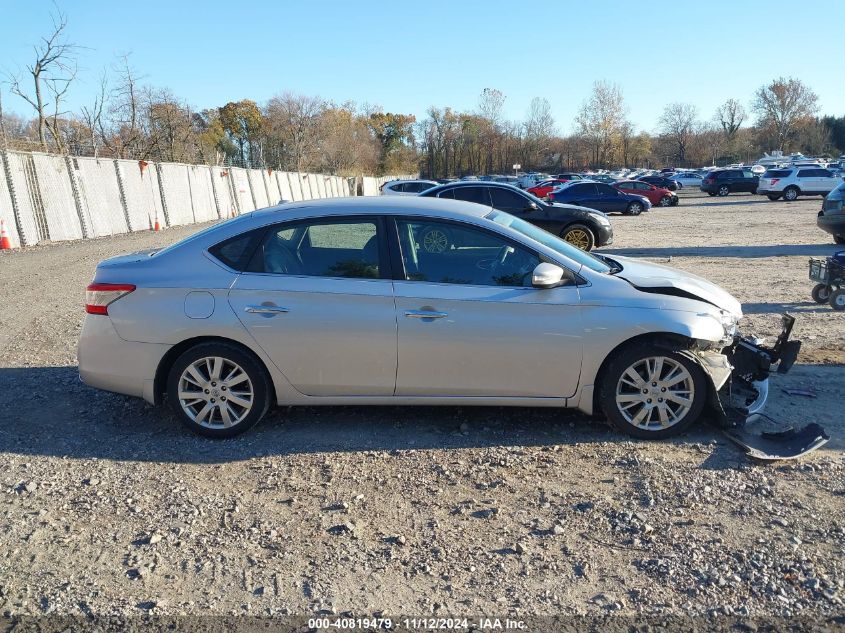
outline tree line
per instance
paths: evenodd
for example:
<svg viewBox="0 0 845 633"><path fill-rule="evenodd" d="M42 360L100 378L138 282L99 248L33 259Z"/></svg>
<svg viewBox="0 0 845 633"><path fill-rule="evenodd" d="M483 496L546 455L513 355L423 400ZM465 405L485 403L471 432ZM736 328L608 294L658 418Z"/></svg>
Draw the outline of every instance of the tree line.
<svg viewBox="0 0 845 633"><path fill-rule="evenodd" d="M751 161L770 149L836 156L845 152L845 117L818 116L818 97L807 85L795 78L776 78L756 90L748 106L731 97L708 116L691 103L666 104L654 131L639 129L629 119L622 89L613 83L598 80L580 107L569 134L561 134L547 98L534 97L522 121L507 120L502 113L507 96L495 88L484 89L475 108L467 111L431 106L420 122L412 115L387 112L376 106L340 103L285 91L262 104L245 99L198 111L169 90L150 86L133 69L130 56L121 57L101 74L95 99L73 113L64 106L77 79L79 46L66 40L67 17L59 12L22 71L6 73L8 90L31 108L32 117L4 113L0 99L0 132L7 147L64 153L175 162L219 164L348 175L420 172L431 178L487 173L510 173L516 163L524 170L554 171L620 167L695 166Z"/></svg>

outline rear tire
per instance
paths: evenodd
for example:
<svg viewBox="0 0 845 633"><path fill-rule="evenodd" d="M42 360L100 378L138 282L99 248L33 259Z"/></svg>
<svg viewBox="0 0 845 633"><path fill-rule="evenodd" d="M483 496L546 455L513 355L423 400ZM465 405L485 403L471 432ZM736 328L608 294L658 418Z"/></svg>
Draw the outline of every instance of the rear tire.
<svg viewBox="0 0 845 633"><path fill-rule="evenodd" d="M829 301L831 295L831 291L829 287L825 284L820 283L814 286L811 292L811 296L816 303L821 304L825 303Z"/></svg>
<svg viewBox="0 0 845 633"><path fill-rule="evenodd" d="M192 431L203 436L213 438L230 438L248 430L263 418L270 406L270 381L265 370L256 358L238 346L222 342L199 343L190 348L177 358L170 370L167 382L168 401L181 422Z"/></svg>
<svg viewBox="0 0 845 633"><path fill-rule="evenodd" d="M799 190L795 187L790 186L785 189L783 193L783 196L786 201L796 201L799 195Z"/></svg>
<svg viewBox="0 0 845 633"><path fill-rule="evenodd" d="M655 342L643 342L633 344L620 350L611 360L601 380L599 391L599 403L612 426L629 435L644 439L661 439L677 435L688 429L700 416L707 400L709 385L703 370L698 364L680 353L680 348L660 345Z"/></svg>
<svg viewBox="0 0 845 633"><path fill-rule="evenodd" d="M589 251L593 249L595 245L595 238L591 230L586 226L582 224L572 224L564 229L561 235L562 239L582 250Z"/></svg>
<svg viewBox="0 0 845 633"><path fill-rule="evenodd" d="M845 310L845 289L840 288L834 291L830 294L829 303L833 309L838 311Z"/></svg>
<svg viewBox="0 0 845 633"><path fill-rule="evenodd" d="M718 190L718 194L721 198L722 197L728 196L730 192L730 188L726 185L725 185L720 186Z"/></svg>

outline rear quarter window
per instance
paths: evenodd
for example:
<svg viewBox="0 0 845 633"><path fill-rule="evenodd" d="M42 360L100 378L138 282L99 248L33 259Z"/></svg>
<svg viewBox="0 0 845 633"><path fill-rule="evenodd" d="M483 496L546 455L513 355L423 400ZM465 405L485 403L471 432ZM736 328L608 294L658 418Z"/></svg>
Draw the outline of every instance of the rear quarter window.
<svg viewBox="0 0 845 633"><path fill-rule="evenodd" d="M244 271L248 264L256 248L260 242L267 228L263 227L228 239L215 245L208 249L210 254L215 258L228 267L238 271Z"/></svg>

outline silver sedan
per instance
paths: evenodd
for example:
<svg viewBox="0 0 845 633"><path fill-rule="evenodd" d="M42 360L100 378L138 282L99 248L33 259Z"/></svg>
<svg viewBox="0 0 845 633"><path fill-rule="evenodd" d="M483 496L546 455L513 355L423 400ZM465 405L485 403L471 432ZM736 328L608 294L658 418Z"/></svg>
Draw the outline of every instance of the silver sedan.
<svg viewBox="0 0 845 633"><path fill-rule="evenodd" d="M639 438L663 438L686 430L731 382L743 380L747 396L741 404L746 415L762 408L767 373L757 368L731 377L737 354L756 357L764 351L735 334L742 307L731 295L706 280L670 268L622 257L612 258L583 253L557 237L508 214L466 202L428 198L381 197L322 200L281 205L215 225L163 250L117 257L100 263L86 296L86 317L79 345L79 375L89 386L140 397L155 405L166 400L189 429L210 437L231 437L255 425L273 405L495 405L574 407L589 415L602 412L615 427ZM447 247L426 238L445 234Z"/></svg>

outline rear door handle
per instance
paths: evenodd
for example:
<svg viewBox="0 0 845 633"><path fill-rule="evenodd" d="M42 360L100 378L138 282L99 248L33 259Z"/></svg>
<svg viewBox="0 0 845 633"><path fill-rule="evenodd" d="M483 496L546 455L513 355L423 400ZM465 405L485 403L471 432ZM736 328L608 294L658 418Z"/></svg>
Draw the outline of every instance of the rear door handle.
<svg viewBox="0 0 845 633"><path fill-rule="evenodd" d="M448 313L435 311L421 310L405 310L405 316L409 318L432 319L438 319L443 318L448 316Z"/></svg>
<svg viewBox="0 0 845 633"><path fill-rule="evenodd" d="M278 306L262 305L253 305L245 307L245 312L253 314L274 314L285 313L290 312L288 308Z"/></svg>

